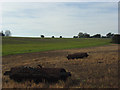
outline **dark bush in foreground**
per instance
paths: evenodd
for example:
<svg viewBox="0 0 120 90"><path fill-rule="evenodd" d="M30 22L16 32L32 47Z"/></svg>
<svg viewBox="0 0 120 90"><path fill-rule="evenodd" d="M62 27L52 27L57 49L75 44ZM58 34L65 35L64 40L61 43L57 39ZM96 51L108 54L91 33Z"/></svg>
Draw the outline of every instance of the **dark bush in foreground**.
<svg viewBox="0 0 120 90"><path fill-rule="evenodd" d="M120 44L120 34L115 34L112 38L112 43L115 43Z"/></svg>
<svg viewBox="0 0 120 90"><path fill-rule="evenodd" d="M86 53L75 53L73 54L68 54L67 58L68 60L71 59L77 59L86 57L90 56Z"/></svg>
<svg viewBox="0 0 120 90"><path fill-rule="evenodd" d="M43 80L50 82L55 82L59 80L67 81L65 80L72 75L71 74L70 72L65 72L67 71L63 68L42 68L41 64L40 66L36 68L23 66L17 67L10 68L12 69L9 71L7 71L3 74L5 75L9 75L10 79L12 79L18 82L24 81L27 80L32 80L36 82L37 83L42 81Z"/></svg>

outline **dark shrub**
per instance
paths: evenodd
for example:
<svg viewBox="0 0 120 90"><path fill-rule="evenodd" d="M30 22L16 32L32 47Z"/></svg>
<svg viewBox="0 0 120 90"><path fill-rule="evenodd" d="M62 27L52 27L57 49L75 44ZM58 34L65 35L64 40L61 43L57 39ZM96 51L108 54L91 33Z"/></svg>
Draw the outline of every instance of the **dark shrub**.
<svg viewBox="0 0 120 90"><path fill-rule="evenodd" d="M53 35L52 38L55 38Z"/></svg>
<svg viewBox="0 0 120 90"><path fill-rule="evenodd" d="M44 35L41 35L41 38L44 38Z"/></svg>
<svg viewBox="0 0 120 90"><path fill-rule="evenodd" d="M73 38L78 38L78 36L73 36Z"/></svg>
<svg viewBox="0 0 120 90"><path fill-rule="evenodd" d="M10 79L14 79L12 80L19 82L28 80L29 81L33 80L35 83L38 83L42 81L43 80L50 82L56 82L60 80L64 80L63 81L67 80L67 78L71 76L71 73L69 72L65 72L67 71L63 68L42 68L42 67L41 65L37 65L39 66L35 68L33 67L22 66L10 68L12 69L9 71L7 71L3 74L5 75L9 75Z"/></svg>
<svg viewBox="0 0 120 90"><path fill-rule="evenodd" d="M120 44L120 34L115 34L112 38L112 43L115 43Z"/></svg>
<svg viewBox="0 0 120 90"><path fill-rule="evenodd" d="M62 38L62 36L59 37Z"/></svg>
<svg viewBox="0 0 120 90"><path fill-rule="evenodd" d="M86 57L90 56L86 53L75 53L73 54L68 54L67 57L68 61L70 59L77 59Z"/></svg>

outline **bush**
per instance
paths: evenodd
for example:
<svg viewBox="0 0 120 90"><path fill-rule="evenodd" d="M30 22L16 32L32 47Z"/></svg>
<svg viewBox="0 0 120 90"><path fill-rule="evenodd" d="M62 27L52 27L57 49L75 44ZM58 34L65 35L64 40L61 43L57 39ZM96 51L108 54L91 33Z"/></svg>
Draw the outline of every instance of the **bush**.
<svg viewBox="0 0 120 90"><path fill-rule="evenodd" d="M115 43L120 44L120 34L115 34L112 38L112 43Z"/></svg>
<svg viewBox="0 0 120 90"><path fill-rule="evenodd" d="M62 36L59 37L62 38Z"/></svg>
<svg viewBox="0 0 120 90"><path fill-rule="evenodd" d="M78 36L73 36L73 38L78 38Z"/></svg>
<svg viewBox="0 0 120 90"><path fill-rule="evenodd" d="M41 35L41 38L44 38L44 35Z"/></svg>
<svg viewBox="0 0 120 90"><path fill-rule="evenodd" d="M52 38L55 38L53 35Z"/></svg>

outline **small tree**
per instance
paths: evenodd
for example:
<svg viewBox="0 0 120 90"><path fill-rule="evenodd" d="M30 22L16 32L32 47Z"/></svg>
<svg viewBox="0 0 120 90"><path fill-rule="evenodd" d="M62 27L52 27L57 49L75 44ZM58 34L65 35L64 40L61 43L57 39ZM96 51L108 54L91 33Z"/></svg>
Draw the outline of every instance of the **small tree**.
<svg viewBox="0 0 120 90"><path fill-rule="evenodd" d="M62 38L62 36L59 37Z"/></svg>
<svg viewBox="0 0 120 90"><path fill-rule="evenodd" d="M44 35L41 35L41 38L44 38Z"/></svg>
<svg viewBox="0 0 120 90"><path fill-rule="evenodd" d="M55 38L53 35L52 38Z"/></svg>
<svg viewBox="0 0 120 90"><path fill-rule="evenodd" d="M6 30L5 32L5 36L11 36L11 31L10 30Z"/></svg>

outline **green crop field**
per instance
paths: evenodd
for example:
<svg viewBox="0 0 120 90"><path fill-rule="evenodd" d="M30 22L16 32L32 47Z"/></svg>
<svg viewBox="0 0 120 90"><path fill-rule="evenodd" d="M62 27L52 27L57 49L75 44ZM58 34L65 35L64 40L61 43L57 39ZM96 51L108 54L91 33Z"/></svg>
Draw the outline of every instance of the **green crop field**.
<svg viewBox="0 0 120 90"><path fill-rule="evenodd" d="M74 38L47 38L42 39L40 38L33 38L17 37L3 37L2 40L2 56L14 54L24 53L37 52L43 51L54 50L64 49L79 48L89 47L98 46L110 44L111 40L112 39L102 38L76 38L78 39Z"/></svg>

